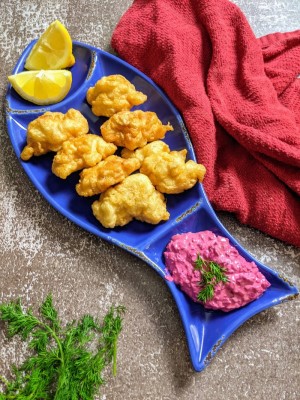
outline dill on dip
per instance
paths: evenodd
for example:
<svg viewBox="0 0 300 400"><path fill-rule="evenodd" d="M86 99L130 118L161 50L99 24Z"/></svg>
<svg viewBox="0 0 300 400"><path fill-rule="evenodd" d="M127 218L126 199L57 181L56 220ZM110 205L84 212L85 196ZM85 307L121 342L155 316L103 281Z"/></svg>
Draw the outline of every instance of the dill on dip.
<svg viewBox="0 0 300 400"><path fill-rule="evenodd" d="M195 269L201 271L201 280L199 284L202 287L197 297L198 300L204 303L213 298L214 294L214 288L217 284L221 282L225 283L229 281L229 280L225 273L226 269L222 267L218 264L216 262L203 260L200 255L198 255L195 264Z"/></svg>
<svg viewBox="0 0 300 400"><path fill-rule="evenodd" d="M19 334L23 340L29 340L28 345L33 354L19 367L13 366L14 379L8 380L0 375L0 385L5 389L0 394L0 400L14 399L19 400L74 400L78 399L87 400L93 399L100 386L105 383L101 373L106 366L112 363L114 376L116 372L116 360L117 340L122 328L122 316L125 310L123 306L111 307L101 324L90 315L83 316L78 322L74 321L62 327L58 314L53 305L52 296L49 294L40 308L40 317L34 316L31 309L24 311L20 300L6 304L0 305L0 320L7 322L7 331L9 338ZM90 349L95 347L94 352Z"/></svg>

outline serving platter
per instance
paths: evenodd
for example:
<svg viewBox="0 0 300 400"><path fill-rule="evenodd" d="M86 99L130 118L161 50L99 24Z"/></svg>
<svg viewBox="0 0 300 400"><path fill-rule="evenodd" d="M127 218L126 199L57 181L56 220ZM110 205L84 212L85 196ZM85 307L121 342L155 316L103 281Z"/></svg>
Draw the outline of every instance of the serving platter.
<svg viewBox="0 0 300 400"><path fill-rule="evenodd" d="M253 258L226 229L219 220L208 200L202 185L198 184L193 188L181 194L167 196L167 208L170 213L170 219L155 226L137 221L132 222L125 226L112 229L103 228L93 215L91 205L94 200L100 196L85 198L78 196L75 190L75 186L79 179L79 173L74 173L66 180L61 180L50 171L54 154L50 153L40 157L33 157L28 163L20 160L20 154L26 142L26 131L28 123L47 111L59 111L64 113L71 108L78 109L88 121L91 133L99 134L100 125L107 119L94 116L86 100L86 91L103 76L114 74L121 74L134 84L136 89L146 94L148 99L143 105L133 108L155 112L164 124L170 123L174 128L174 132L168 132L164 140L172 150L188 149L188 159L195 160L192 144L179 112L159 87L150 79L135 68L113 55L83 43L73 41L73 52L76 62L71 69L73 80L71 90L62 102L49 106L37 106L22 99L9 84L6 96L6 112L8 133L17 157L28 176L38 190L55 209L82 228L130 252L150 265L164 280L171 292L177 305L183 324L193 367L196 371L200 371L208 365L220 347L236 329L248 319L263 310L293 298L298 294L297 288L285 278L280 276L274 271ZM210 230L217 234L227 237L232 244L246 260L255 262L271 285L260 298L239 309L227 313L220 311L210 311L190 299L171 281L165 268L163 254L166 246L174 234L197 231ZM36 41L34 41L24 50L12 73L23 72L26 58Z"/></svg>

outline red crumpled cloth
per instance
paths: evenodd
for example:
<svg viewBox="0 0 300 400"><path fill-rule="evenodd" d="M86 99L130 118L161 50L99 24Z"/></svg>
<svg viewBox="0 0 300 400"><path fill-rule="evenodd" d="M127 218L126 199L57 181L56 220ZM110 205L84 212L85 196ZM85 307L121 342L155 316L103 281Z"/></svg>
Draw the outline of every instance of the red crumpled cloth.
<svg viewBox="0 0 300 400"><path fill-rule="evenodd" d="M300 73L300 30L288 33L277 33L256 39L244 15L238 7L227 0L136 0L120 20L112 37L112 46L120 56L152 78L167 94L182 114L194 147L197 160L206 166L207 172L204 181L204 188L214 208L234 213L241 222L295 246L300 245L300 81L297 77Z"/></svg>

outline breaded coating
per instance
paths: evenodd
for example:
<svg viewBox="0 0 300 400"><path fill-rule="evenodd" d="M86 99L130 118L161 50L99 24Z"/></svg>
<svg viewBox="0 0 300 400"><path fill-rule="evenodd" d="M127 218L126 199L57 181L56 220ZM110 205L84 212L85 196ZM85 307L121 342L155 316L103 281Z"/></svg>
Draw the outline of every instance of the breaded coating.
<svg viewBox="0 0 300 400"><path fill-rule="evenodd" d="M100 199L92 204L93 214L104 227L109 228L113 228L116 226L122 226L128 223L134 218L148 223L157 224L162 221L169 219L169 214L166 208L165 200L163 195L155 189L148 177L142 174L138 173L129 176L123 180L120 184L110 188L100 195Z"/></svg>
<svg viewBox="0 0 300 400"><path fill-rule="evenodd" d="M69 109L66 114L59 112L47 112L30 122L27 129L27 144L24 148L21 154L22 160L28 160L33 156L39 156L45 154L50 151L59 151L63 142L74 137L78 137L87 134L89 129L88 122L78 110L73 109Z"/></svg>
<svg viewBox="0 0 300 400"><path fill-rule="evenodd" d="M164 126L155 113L149 111L145 112L141 110L137 110L132 112L128 111L123 111L115 114L100 127L102 135L107 142L112 142L118 146L125 147L130 150L145 146L147 143L155 140L164 138L167 131L171 131L174 129L169 123Z"/></svg>
<svg viewBox="0 0 300 400"><path fill-rule="evenodd" d="M147 100L147 96L141 92L135 90L135 86L128 81L123 75L110 75L102 78L96 83L94 87L90 87L87 92L87 101L92 107L92 112L97 116L103 116L110 117L120 111L130 110L134 106L140 105Z"/></svg>
<svg viewBox="0 0 300 400"><path fill-rule="evenodd" d="M204 166L191 160L185 162L187 151L186 149L179 151L170 151L169 147L164 143L159 141L148 144L144 147L133 152L132 153L123 151L122 155L125 157L134 157L134 155L142 162L140 172L148 176L153 184L161 193L174 194L182 192L193 187L198 181L202 183L206 170Z"/></svg>
<svg viewBox="0 0 300 400"><path fill-rule="evenodd" d="M100 136L92 134L88 134L86 135L68 140L63 143L61 148L55 156L52 165L52 172L57 176L63 179L65 179L72 173L81 169L95 166L97 164L103 159L115 153L117 148L113 143L108 143Z"/></svg>
<svg viewBox="0 0 300 400"><path fill-rule="evenodd" d="M140 167L140 163L137 158L127 159L112 155L108 157L103 161L99 162L96 166L84 169L80 174L80 178L79 182L76 186L76 190L79 195L87 197L102 193L111 186L112 186L124 180L129 175Z"/></svg>
<svg viewBox="0 0 300 400"><path fill-rule="evenodd" d="M139 148L134 151L123 148L121 152L122 157L127 159L132 158L136 158L142 163L145 158L146 157L155 154L159 154L162 152L170 152L169 146L164 142L159 140L157 140L150 143L143 147Z"/></svg>

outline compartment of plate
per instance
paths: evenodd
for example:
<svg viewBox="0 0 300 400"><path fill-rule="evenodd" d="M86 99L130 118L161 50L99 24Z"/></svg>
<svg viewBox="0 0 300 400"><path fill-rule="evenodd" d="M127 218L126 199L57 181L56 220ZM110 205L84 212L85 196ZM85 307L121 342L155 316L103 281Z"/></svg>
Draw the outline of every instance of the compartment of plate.
<svg viewBox="0 0 300 400"><path fill-rule="evenodd" d="M43 113L46 111L58 111L65 112L71 107L76 108L75 105L80 105L85 98L86 92L86 83L91 77L96 67L97 61L97 53L89 48L75 43L73 47L73 52L76 61L74 65L69 69L72 73L72 85L68 94L64 100L55 104L47 106L40 106L29 102L20 97L16 91L9 85L6 99L7 103L6 106L7 110L13 113ZM29 44L23 53L13 71L13 75L25 71L24 66L25 62L32 48L36 42L36 40ZM100 64L97 66L99 75L101 74L100 68Z"/></svg>

